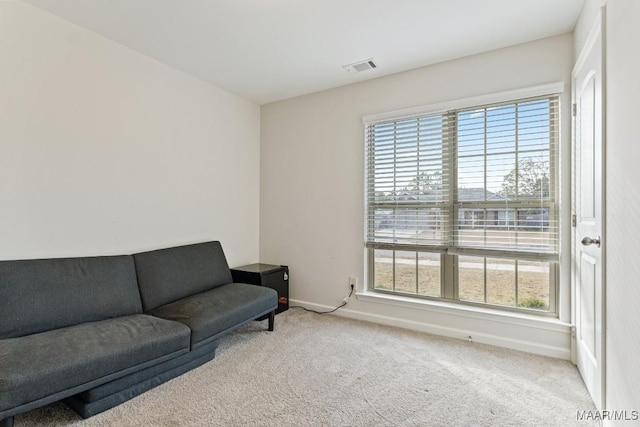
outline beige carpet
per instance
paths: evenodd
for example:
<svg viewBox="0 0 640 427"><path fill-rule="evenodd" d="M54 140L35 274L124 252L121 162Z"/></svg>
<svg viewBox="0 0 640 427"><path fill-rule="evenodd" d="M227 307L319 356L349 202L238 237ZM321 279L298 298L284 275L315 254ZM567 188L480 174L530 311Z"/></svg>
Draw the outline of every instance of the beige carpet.
<svg viewBox="0 0 640 427"><path fill-rule="evenodd" d="M320 316L295 308L276 316L276 332L265 332L265 322L255 322L223 339L214 360L109 411L84 421L62 404L54 404L16 417L16 427L31 426L395 426L507 426L538 425L542 426L589 425L588 421L576 421L577 410L595 410L576 368L568 362L472 343L346 319L330 315Z"/></svg>

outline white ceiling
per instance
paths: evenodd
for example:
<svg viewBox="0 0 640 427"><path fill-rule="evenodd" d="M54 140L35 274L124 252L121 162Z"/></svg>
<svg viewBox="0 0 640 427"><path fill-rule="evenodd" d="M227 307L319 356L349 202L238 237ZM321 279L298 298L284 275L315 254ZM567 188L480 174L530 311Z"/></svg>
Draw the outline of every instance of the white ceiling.
<svg viewBox="0 0 640 427"><path fill-rule="evenodd" d="M572 31L584 0L25 0L30 3L169 65L258 103L262 104L474 54ZM341 66L372 57L378 62L379 68L356 74L347 73Z"/></svg>

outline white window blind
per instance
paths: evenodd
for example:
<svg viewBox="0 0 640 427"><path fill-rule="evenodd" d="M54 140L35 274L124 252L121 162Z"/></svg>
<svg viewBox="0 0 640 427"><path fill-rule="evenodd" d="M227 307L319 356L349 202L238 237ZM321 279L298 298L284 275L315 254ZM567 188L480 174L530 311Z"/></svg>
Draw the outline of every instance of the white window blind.
<svg viewBox="0 0 640 427"><path fill-rule="evenodd" d="M445 111L432 114L365 122L366 142L366 243L369 248L422 249L453 253L484 255L520 255L525 257L558 260L557 170L557 146L559 125L558 96L554 95Z"/></svg>

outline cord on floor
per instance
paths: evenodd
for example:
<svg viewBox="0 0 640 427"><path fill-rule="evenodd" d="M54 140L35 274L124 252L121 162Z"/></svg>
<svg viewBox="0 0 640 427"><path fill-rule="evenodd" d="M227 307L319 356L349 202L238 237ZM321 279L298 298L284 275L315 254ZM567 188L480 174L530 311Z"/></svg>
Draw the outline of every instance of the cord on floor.
<svg viewBox="0 0 640 427"><path fill-rule="evenodd" d="M299 306L290 306L290 308L299 308L304 310L310 312L318 314L330 314L347 305L348 300L352 295L354 290L354 286L352 284L351 286L351 290L347 297L345 298L343 303L340 305L331 310L327 311L318 311L306 308L307 307Z"/></svg>

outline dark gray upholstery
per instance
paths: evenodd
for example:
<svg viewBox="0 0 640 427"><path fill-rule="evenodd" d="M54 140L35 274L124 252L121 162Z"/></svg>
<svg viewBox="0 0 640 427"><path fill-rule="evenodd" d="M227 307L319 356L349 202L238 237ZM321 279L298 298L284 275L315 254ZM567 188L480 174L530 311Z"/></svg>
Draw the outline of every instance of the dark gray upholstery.
<svg viewBox="0 0 640 427"><path fill-rule="evenodd" d="M231 274L221 246L218 241L203 243L133 254L144 312L148 312L156 308L195 294L232 282Z"/></svg>
<svg viewBox="0 0 640 427"><path fill-rule="evenodd" d="M75 396L85 402L94 402L126 389L135 384L148 379L152 378L166 370L174 368L194 359L207 355L213 358L216 349L218 345L218 340L210 344L184 354L164 362L107 383L83 392Z"/></svg>
<svg viewBox="0 0 640 427"><path fill-rule="evenodd" d="M270 312L276 309L278 304L278 296L276 291L270 288L253 285L236 283L230 283L205 292L191 296L153 310L149 314L163 318L180 322L188 326L192 330L191 345L192 349L216 339L222 334L259 316Z"/></svg>
<svg viewBox="0 0 640 427"><path fill-rule="evenodd" d="M132 256L110 256L104 257L34 260L0 261L0 339L18 337L87 322L97 321L119 316L142 313L142 309Z"/></svg>
<svg viewBox="0 0 640 427"><path fill-rule="evenodd" d="M219 342L215 341L207 345L156 365L150 367L65 399L64 403L84 418L87 418L107 410L163 383L201 365L213 359Z"/></svg>
<svg viewBox="0 0 640 427"><path fill-rule="evenodd" d="M189 350L190 330L182 324L141 314L88 323L27 336L3 340L0 349L0 371L2 375L0 383L0 414L5 411L101 378L106 378L117 372L128 373L126 369L140 365L140 369L146 367L145 363L156 360L159 364L168 354L174 357Z"/></svg>
<svg viewBox="0 0 640 427"><path fill-rule="evenodd" d="M225 257L219 242L208 242L127 256L15 261L0 261L0 427L11 427L14 415L63 399L81 415L87 417L106 410L213 358L219 337L259 316L269 313L269 330L273 330L273 317L277 305L277 292L271 288L234 283Z"/></svg>

